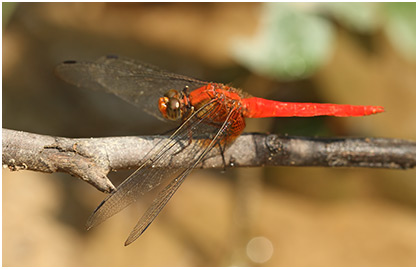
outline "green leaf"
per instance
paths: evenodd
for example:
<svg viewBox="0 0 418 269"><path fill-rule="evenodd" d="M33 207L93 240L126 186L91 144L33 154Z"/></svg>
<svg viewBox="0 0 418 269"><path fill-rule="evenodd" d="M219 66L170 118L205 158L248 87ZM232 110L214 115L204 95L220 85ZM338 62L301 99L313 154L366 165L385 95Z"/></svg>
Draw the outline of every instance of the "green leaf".
<svg viewBox="0 0 418 269"><path fill-rule="evenodd" d="M385 31L394 47L406 58L411 61L415 61L416 47L416 3L413 2L409 3L384 3L384 8L387 17L385 25Z"/></svg>
<svg viewBox="0 0 418 269"><path fill-rule="evenodd" d="M380 3L360 2L354 3L356 2L341 2L339 3L323 3L322 8L329 12L334 18L347 28L360 33L368 33L372 32L378 28L380 20L379 19L379 11Z"/></svg>
<svg viewBox="0 0 418 269"><path fill-rule="evenodd" d="M262 21L261 26L257 34L251 39L243 39L236 41L233 45L233 54L235 59L254 72L264 75L270 76L284 80L300 79L310 75L318 69L329 57L332 50L332 43L334 36L334 30L331 24L324 19L318 16L284 3L266 3L263 8Z"/></svg>

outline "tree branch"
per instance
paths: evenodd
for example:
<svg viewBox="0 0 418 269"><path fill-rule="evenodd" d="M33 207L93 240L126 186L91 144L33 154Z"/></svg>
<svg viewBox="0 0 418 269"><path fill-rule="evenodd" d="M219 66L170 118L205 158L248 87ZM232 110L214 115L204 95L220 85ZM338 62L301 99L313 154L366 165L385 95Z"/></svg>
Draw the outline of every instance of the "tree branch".
<svg viewBox="0 0 418 269"><path fill-rule="evenodd" d="M3 145L2 159L3 167L7 167L13 171L25 169L47 173L64 172L80 178L91 184L101 191L108 192L116 189L106 175L111 171L137 167L151 149L168 138L167 136L125 137L91 138L75 139L42 135L6 129L2 129ZM230 167L285 166L358 167L401 169L415 168L415 142L397 139L373 138L318 138L296 137L261 134L242 134L224 153L225 160ZM208 157L196 167L203 168L224 168L224 163L219 152ZM187 167L192 164L179 159L181 154L177 157L169 158L162 165L166 167Z"/></svg>

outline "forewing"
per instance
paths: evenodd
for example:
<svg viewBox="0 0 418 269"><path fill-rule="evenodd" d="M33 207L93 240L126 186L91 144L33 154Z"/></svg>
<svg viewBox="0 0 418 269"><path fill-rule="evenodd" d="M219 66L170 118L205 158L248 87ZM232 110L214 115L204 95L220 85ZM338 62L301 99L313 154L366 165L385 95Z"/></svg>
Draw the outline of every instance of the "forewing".
<svg viewBox="0 0 418 269"><path fill-rule="evenodd" d="M239 120L242 120L242 118L236 110L231 110L225 121L218 129L215 136L211 139L210 143L205 142L201 142L200 145L201 145L200 150L196 153L193 165L183 171L180 175L175 178L158 194L157 198L153 201L151 205L140 219L128 237L125 243L125 246L130 244L138 238L149 226L159 213L164 207L168 202L184 181L184 180L190 173L198 164L209 152L213 147L217 144L221 146L222 141L229 139L227 137L232 126L229 121L230 118L234 118L236 115ZM206 147L202 146L206 144Z"/></svg>
<svg viewBox="0 0 418 269"><path fill-rule="evenodd" d="M56 67L56 74L65 81L79 87L108 92L113 93L124 100L141 108L148 113L162 119L160 112L158 110L158 99L164 95L170 89L182 90L187 86L192 90L209 83L162 70L157 67L138 61L122 57L114 56L105 56L93 61L80 61L67 61L60 64Z"/></svg>
<svg viewBox="0 0 418 269"><path fill-rule="evenodd" d="M109 196L103 201L91 216L87 223L88 229L102 222L120 211L135 201L144 194L159 186L163 180L170 182L180 176L187 169L181 168L173 168L167 167L167 163L172 162L193 163L197 166L197 160L202 158L202 153L207 153L210 148L208 150L207 136L210 134L216 134L220 127L216 125L209 125L204 122L201 114L198 118L198 112L196 112L173 134L169 141L157 147L149 153L146 161L130 176ZM215 108L205 110L207 115L211 113ZM152 167L160 167L160 169L155 169ZM203 134L206 139L201 139ZM190 172L193 167L188 169Z"/></svg>

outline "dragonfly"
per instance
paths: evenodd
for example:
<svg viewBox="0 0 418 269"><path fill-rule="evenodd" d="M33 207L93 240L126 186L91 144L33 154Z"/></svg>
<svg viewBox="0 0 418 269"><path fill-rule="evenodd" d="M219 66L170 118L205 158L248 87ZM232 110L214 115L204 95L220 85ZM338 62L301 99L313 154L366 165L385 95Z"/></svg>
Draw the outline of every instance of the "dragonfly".
<svg viewBox="0 0 418 269"><path fill-rule="evenodd" d="M246 118L335 116L339 117L364 116L383 112L384 108L379 106L344 105L336 104L283 102L254 97L238 89L224 84L204 81L165 71L157 67L135 60L110 54L93 61L65 61L56 67L56 74L65 81L76 86L111 93L141 108L146 112L158 118L178 122L179 126L166 142L159 144L150 151L144 161L139 164L139 168L127 178L106 198L100 204L88 219L87 224L88 229L96 226L138 200L142 196L160 187L156 197L134 227L125 242L125 246L130 244L143 234L195 167L215 148L220 148L220 153L243 132ZM187 168L168 167L163 169L157 169L181 151L184 162L191 163ZM192 140L196 143L184 143Z"/></svg>

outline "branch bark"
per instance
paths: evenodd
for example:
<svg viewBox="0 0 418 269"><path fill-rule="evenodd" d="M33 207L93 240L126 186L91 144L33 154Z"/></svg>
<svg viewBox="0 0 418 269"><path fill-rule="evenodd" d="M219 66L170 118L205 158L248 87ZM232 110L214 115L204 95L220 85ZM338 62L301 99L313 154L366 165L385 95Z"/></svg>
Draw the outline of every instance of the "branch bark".
<svg viewBox="0 0 418 269"><path fill-rule="evenodd" d="M106 175L111 171L134 168L143 161L147 153L159 143L169 138L165 136L125 137L90 138L75 139L35 134L26 132L3 129L2 158L3 167L15 171L24 169L48 173L59 172L64 172L82 179L104 192L111 192L115 188ZM395 169L409 169L415 167L415 142L398 139L372 138L317 138L282 136L263 134L243 134L225 151L224 155L227 165L233 167L290 166L354 167L382 168ZM219 154L212 154L196 167L203 168L224 168L225 164ZM163 168L167 166L188 167L190 163L174 158L168 158Z"/></svg>

